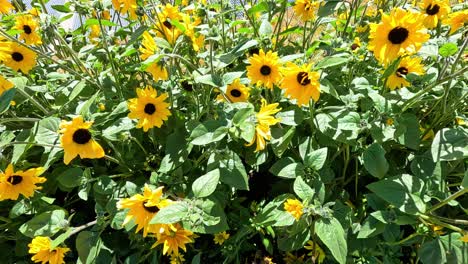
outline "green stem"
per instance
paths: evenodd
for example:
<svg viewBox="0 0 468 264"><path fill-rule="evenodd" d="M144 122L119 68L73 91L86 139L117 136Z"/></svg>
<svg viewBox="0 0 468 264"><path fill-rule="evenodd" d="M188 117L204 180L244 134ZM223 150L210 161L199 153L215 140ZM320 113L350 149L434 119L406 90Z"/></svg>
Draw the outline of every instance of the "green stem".
<svg viewBox="0 0 468 264"><path fill-rule="evenodd" d="M36 118L18 117L16 118L3 118L0 120L0 124L4 123L13 122L37 122L41 120L41 119Z"/></svg>
<svg viewBox="0 0 468 264"><path fill-rule="evenodd" d="M463 195L468 192L468 188L464 188L451 195L442 201L435 205L430 208L427 212L428 213L432 212L442 207L447 204L451 201Z"/></svg>
<svg viewBox="0 0 468 264"><path fill-rule="evenodd" d="M25 97L40 110L46 115L49 115L49 111L42 106L42 104L41 104L31 96L23 90L22 89L17 87L16 89L21 95Z"/></svg>

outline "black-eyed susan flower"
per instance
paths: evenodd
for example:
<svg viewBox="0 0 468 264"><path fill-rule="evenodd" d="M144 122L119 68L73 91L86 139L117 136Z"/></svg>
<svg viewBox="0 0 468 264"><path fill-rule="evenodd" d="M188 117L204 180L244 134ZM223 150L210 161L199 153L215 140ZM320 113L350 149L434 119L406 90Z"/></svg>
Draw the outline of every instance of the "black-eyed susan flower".
<svg viewBox="0 0 468 264"><path fill-rule="evenodd" d="M236 102L245 102L248 100L250 93L250 89L240 82L240 79L235 79L232 83L228 85L226 90L226 94L225 94L231 102L235 103ZM224 100L224 98L222 95L218 95L217 99L220 100Z"/></svg>
<svg viewBox="0 0 468 264"><path fill-rule="evenodd" d="M19 15L15 17L15 24L14 29L21 30L22 32L19 36L19 40L24 40L26 44L33 45L37 45L42 44L42 41L38 31L39 25L38 23L32 15L28 14L24 15Z"/></svg>
<svg viewBox="0 0 468 264"><path fill-rule="evenodd" d="M153 248L163 243L163 255L179 256L179 248L186 252L186 244L195 242L192 238L193 234L192 232L184 229L178 224L171 225L167 225L167 226L161 234L157 237L157 241L153 244L152 248Z"/></svg>
<svg viewBox="0 0 468 264"><path fill-rule="evenodd" d="M453 34L455 32L460 28L464 27L468 22L468 9L467 9L455 12L449 14L448 18L443 20L444 24L450 25L450 30L449 34Z"/></svg>
<svg viewBox="0 0 468 264"><path fill-rule="evenodd" d="M137 98L133 98L128 101L128 107L130 111L127 117L134 119L138 119L137 128L142 128L146 133L150 128L157 127L162 127L163 121L168 120L168 118L171 114L168 108L169 104L164 101L168 96L167 93L163 93L159 96L157 96L157 91L148 85L145 89L137 89Z"/></svg>
<svg viewBox="0 0 468 264"><path fill-rule="evenodd" d="M374 23L370 24L370 41L368 46L369 50L373 51L374 55L382 64L386 65L390 63L395 59L402 55L414 54L421 48L422 44L429 39L429 35L423 25L424 17L421 15L410 11L406 11L400 8L396 8L391 11L390 15L386 14L382 14L382 21L378 24Z"/></svg>
<svg viewBox="0 0 468 264"><path fill-rule="evenodd" d="M115 10L121 14L128 14L128 15L130 19L135 19L137 18L136 11L138 7L137 2L136 0L112 0L112 3Z"/></svg>
<svg viewBox="0 0 468 264"><path fill-rule="evenodd" d="M0 74L0 96L6 91L14 87L14 84L7 80L2 76Z"/></svg>
<svg viewBox="0 0 468 264"><path fill-rule="evenodd" d="M35 190L39 190L43 187L37 185L37 184L46 182L46 178L42 177L38 177L45 171L43 167L33 168L29 169L25 171L17 171L15 172L12 164L9 164L6 169L4 173L0 173L0 201L9 199L12 200L17 200L20 194L27 198L32 197Z"/></svg>
<svg viewBox="0 0 468 264"><path fill-rule="evenodd" d="M65 264L64 257L65 255L70 249L66 247L58 247L52 248L51 239L48 237L38 236L32 239L31 244L28 244L30 254L34 254L30 259L35 262L40 262L43 264L47 263L52 264Z"/></svg>
<svg viewBox="0 0 468 264"><path fill-rule="evenodd" d="M421 63L421 58L417 57L404 57L400 62L395 72L388 77L387 82L387 86L392 90L397 89L403 87L409 87L410 83L406 80L406 76L411 73L413 74L422 75L425 73L423 66Z"/></svg>
<svg viewBox="0 0 468 264"><path fill-rule="evenodd" d="M171 21L176 21L183 24L183 14L178 11L178 6L173 6L170 4L166 4L165 6L161 6L161 12L158 12L157 17L155 28L157 36L166 39L170 44L174 44L175 42L182 33L176 26L172 25Z"/></svg>
<svg viewBox="0 0 468 264"><path fill-rule="evenodd" d="M450 12L450 5L449 0L425 0L418 6L421 8L421 12L425 15L424 20L424 26L425 26L430 29L435 28L441 20L445 18Z"/></svg>
<svg viewBox="0 0 468 264"><path fill-rule="evenodd" d="M315 18L317 11L320 6L320 2L318 1L304 0L296 0L295 3L294 7L293 7L296 14L300 17L303 22L307 21L312 20Z"/></svg>
<svg viewBox="0 0 468 264"><path fill-rule="evenodd" d="M288 98L295 99L299 106L308 104L311 98L316 102L319 98L320 94L319 73L310 70L310 65L306 64L299 66L293 63L287 63L286 67L283 68L282 72L284 77L280 85L281 89L285 90L285 94Z"/></svg>
<svg viewBox="0 0 468 264"><path fill-rule="evenodd" d="M163 187L160 187L153 191L148 185L145 184L143 194L137 194L131 197L120 200L117 204L117 208L121 210L124 209L129 209L123 223L124 226L133 220L137 226L135 233L136 233L143 229L143 236L146 237L148 233L154 233L158 236L162 231L163 226L159 224L150 224L150 222L154 216L158 213L160 209L170 204L171 202L170 200L162 198L163 194Z"/></svg>
<svg viewBox="0 0 468 264"><path fill-rule="evenodd" d="M256 132L254 137L250 143L246 145L251 147L256 141L256 148L255 152L265 149L266 145L266 140L271 140L271 135L270 126L277 124L280 120L279 118L275 118L274 115L281 110L281 108L277 108L279 104L277 103L271 104L267 104L266 100L262 98L262 103L261 107L259 111L256 115L256 126L255 130Z"/></svg>
<svg viewBox="0 0 468 264"><path fill-rule="evenodd" d="M278 83L280 81L281 77L279 69L279 60L278 56L276 52L269 51L266 53L261 49L258 54L255 54L249 58L250 66L247 66L247 75L251 82L258 86L262 85L272 90L274 84Z"/></svg>
<svg viewBox="0 0 468 264"><path fill-rule="evenodd" d="M9 2L11 1L5 0L0 0L0 13L2 14L6 14L10 13L10 11L14 9L13 5Z"/></svg>
<svg viewBox="0 0 468 264"><path fill-rule="evenodd" d="M299 220L303 213L303 205L299 200L295 199L287 199L285 203L284 204L284 209L289 213L297 220Z"/></svg>
<svg viewBox="0 0 468 264"><path fill-rule="evenodd" d="M324 259L325 259L326 255L322 248L316 243L312 242L314 241L309 240L304 247L306 250L310 251L308 254L308 256L313 256L317 264L323 263Z"/></svg>
<svg viewBox="0 0 468 264"><path fill-rule="evenodd" d="M214 235L214 239L213 239L215 244L217 244L222 245L230 236L230 234L229 234L225 231L218 233Z"/></svg>
<svg viewBox="0 0 468 264"><path fill-rule="evenodd" d="M36 58L37 56L35 52L17 43L8 42L8 47L5 49L2 48L2 52L6 53L0 56L4 58L3 63L7 66L11 68L16 71L20 71L24 73L28 73L36 64Z"/></svg>
<svg viewBox="0 0 468 264"><path fill-rule="evenodd" d="M90 121L84 122L82 116L75 116L70 122L64 121L60 124L60 133L63 133L60 139L62 148L64 149L64 163L67 164L77 156L79 155L81 159L86 158L93 159L105 157L104 151L100 144L94 140L90 131L90 127L92 126L93 122Z"/></svg>
<svg viewBox="0 0 468 264"><path fill-rule="evenodd" d="M353 52L357 52L362 45L359 37L355 37L352 45L350 46L352 47L350 47Z"/></svg>
<svg viewBox="0 0 468 264"><path fill-rule="evenodd" d="M141 51L140 58L143 60L145 60L156 53L157 49L158 49L155 42L153 38L149 32L145 31L143 34L142 46L139 49L140 53ZM167 80L168 78L168 73L166 69L162 64L161 62L155 62L151 64L146 68L146 71L150 73L156 81L159 80Z"/></svg>
<svg viewBox="0 0 468 264"><path fill-rule="evenodd" d="M179 253L178 255L174 255L174 254L170 256L170 264L180 264L185 263L185 260L183 254Z"/></svg>

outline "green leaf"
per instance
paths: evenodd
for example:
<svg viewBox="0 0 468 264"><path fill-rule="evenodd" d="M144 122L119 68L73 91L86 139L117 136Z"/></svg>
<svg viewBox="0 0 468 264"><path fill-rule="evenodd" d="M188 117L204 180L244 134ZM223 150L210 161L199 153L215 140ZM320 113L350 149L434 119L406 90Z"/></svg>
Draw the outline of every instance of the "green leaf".
<svg viewBox="0 0 468 264"><path fill-rule="evenodd" d="M457 53L458 49L457 45L453 43L447 43L443 45L439 48L439 54L443 57L448 57L453 55Z"/></svg>
<svg viewBox="0 0 468 264"><path fill-rule="evenodd" d="M271 132L272 136L271 143L270 141L273 151L276 156L281 157L283 154L288 148L295 133L295 127L291 127L287 128L282 128L284 129L276 128L272 128Z"/></svg>
<svg viewBox="0 0 468 264"><path fill-rule="evenodd" d="M160 210L153 218L150 222L150 224L155 224L159 223L164 224L172 224L180 221L189 214L187 203L180 201L180 202L176 202L172 203L169 205L160 209Z"/></svg>
<svg viewBox="0 0 468 264"><path fill-rule="evenodd" d="M264 226L290 226L295 222L295 218L289 213L284 210L284 202L289 198L293 198L292 196L287 194L283 194L275 198L270 202L262 209L261 209L260 213L256 215L253 221L256 224Z"/></svg>
<svg viewBox="0 0 468 264"><path fill-rule="evenodd" d="M259 34L262 36L268 36L272 34L273 30L273 28L271 24L268 20L264 19L261 24L259 28Z"/></svg>
<svg viewBox="0 0 468 264"><path fill-rule="evenodd" d="M462 181L461 186L464 188L468 188L468 170L465 170L464 177Z"/></svg>
<svg viewBox="0 0 468 264"><path fill-rule="evenodd" d="M432 157L435 162L439 161L443 161L460 160L468 157L468 132L466 129L459 127L455 128L444 128L438 131L432 143L431 150Z"/></svg>
<svg viewBox="0 0 468 264"><path fill-rule="evenodd" d="M204 75L195 77L195 82L205 84L218 88L223 86L222 79L217 76L210 74L206 75Z"/></svg>
<svg viewBox="0 0 468 264"><path fill-rule="evenodd" d="M222 76L223 84L227 85L231 84L234 80L239 78L244 74L243 70L242 72L229 72L225 74Z"/></svg>
<svg viewBox="0 0 468 264"><path fill-rule="evenodd" d="M276 176L284 178L295 178L298 176L303 176L304 174L304 166L300 163L296 162L293 158L289 157L284 157L286 158L282 158L275 163L269 170L270 172Z"/></svg>
<svg viewBox="0 0 468 264"><path fill-rule="evenodd" d="M99 236L100 232L83 231L78 234L75 242L78 255L79 261L84 264L103 263L111 263L111 253L109 249L105 246L103 242Z"/></svg>
<svg viewBox="0 0 468 264"><path fill-rule="evenodd" d="M417 117L413 114L409 113L404 113L401 117L397 119L397 125L395 135L397 137L398 142L412 149L417 150L419 149L420 139L420 135L419 122Z"/></svg>
<svg viewBox="0 0 468 264"><path fill-rule="evenodd" d="M68 222L65 218L66 215L64 210L58 209L60 210L55 210L42 213L34 217L30 220L23 224L18 230L24 235L32 238L36 236L47 236L52 237L56 233L61 230L67 227Z"/></svg>
<svg viewBox="0 0 468 264"><path fill-rule="evenodd" d="M68 102L72 101L83 91L86 86L86 82L84 81L79 81L73 88L73 89L69 95Z"/></svg>
<svg viewBox="0 0 468 264"><path fill-rule="evenodd" d="M418 254L423 264L435 264L446 263L447 260L445 250L442 244L439 239L435 239L421 245L420 250L419 248Z"/></svg>
<svg viewBox="0 0 468 264"><path fill-rule="evenodd" d="M324 165L326 161L327 157L328 150L327 147L316 150L315 150L307 154L305 158L304 163L306 166L315 170L320 170Z"/></svg>
<svg viewBox="0 0 468 264"><path fill-rule="evenodd" d="M118 141L121 139L119 135L124 132L129 131L135 127L135 126L132 121L132 120L127 117L123 117L125 118L118 119L111 125L107 126L102 132L102 136L107 139L111 141Z"/></svg>
<svg viewBox="0 0 468 264"><path fill-rule="evenodd" d="M388 78L390 76L394 73L395 73L398 68L399 64L401 60L401 57L399 57L399 58L395 60L387 67L382 75L382 79Z"/></svg>
<svg viewBox="0 0 468 264"><path fill-rule="evenodd" d="M99 20L94 18L89 18L91 19L87 19L86 23L85 21L85 26L87 27L93 25L99 25L101 23L102 26L116 26L118 25L112 22L112 21L101 19L99 24Z"/></svg>
<svg viewBox="0 0 468 264"><path fill-rule="evenodd" d="M207 170L212 170L219 169L220 177L220 181L226 184L239 190L249 190L247 173L240 157L233 151L228 150L230 151L218 152L210 156L208 161L208 165Z"/></svg>
<svg viewBox="0 0 468 264"><path fill-rule="evenodd" d="M221 140L227 135L228 129L224 121L211 120L198 125L195 127L190 136L191 141L190 143L194 145L204 145Z"/></svg>
<svg viewBox="0 0 468 264"><path fill-rule="evenodd" d="M70 234L72 230L72 228L68 228L67 230L56 238L52 240L51 245L51 250L52 250L57 247L61 245L68 237L69 239Z"/></svg>
<svg viewBox="0 0 468 264"><path fill-rule="evenodd" d="M375 177L380 178L384 177L388 171L389 165L385 157L385 151L380 144L374 143L367 148L363 154L364 166L369 173Z"/></svg>
<svg viewBox="0 0 468 264"><path fill-rule="evenodd" d="M13 99L15 95L16 91L16 89L12 88L0 94L0 114L1 114L8 110Z"/></svg>
<svg viewBox="0 0 468 264"><path fill-rule="evenodd" d="M299 176L295 179L294 183L293 188L296 195L303 200L311 201L315 193L315 191L303 180L301 176Z"/></svg>
<svg viewBox="0 0 468 264"><path fill-rule="evenodd" d="M68 13L72 12L67 5L51 5L52 9L56 10L63 13Z"/></svg>
<svg viewBox="0 0 468 264"><path fill-rule="evenodd" d="M367 188L384 200L395 206L403 212L410 214L415 214L420 212L424 213L426 209L426 206L424 202L420 197L424 182L420 179L418 177L406 174L401 174L403 175L396 176L376 182L367 185Z"/></svg>
<svg viewBox="0 0 468 264"><path fill-rule="evenodd" d="M296 106L291 106L282 111L276 115L276 117L281 119L280 123L283 124L291 126L297 126L301 124L304 119L303 111L299 108Z"/></svg>
<svg viewBox="0 0 468 264"><path fill-rule="evenodd" d="M218 168L209 172L195 180L192 185L192 190L195 196L199 198L206 197L210 195L215 191L219 181L220 176L220 172Z"/></svg>
<svg viewBox="0 0 468 264"><path fill-rule="evenodd" d="M300 221L292 226L285 235L286 236L278 238L278 248L283 251L292 251L301 249L307 242L310 238L310 231L308 225L305 221Z"/></svg>
<svg viewBox="0 0 468 264"><path fill-rule="evenodd" d="M82 183L83 170L80 168L77 167L73 168L69 168L57 176L57 179L60 184L67 188L72 188L78 186L80 186Z"/></svg>
<svg viewBox="0 0 468 264"><path fill-rule="evenodd" d="M334 13L335 8L340 1L333 0L331 1L326 1L325 4L321 4L318 11L318 16L321 17L326 17Z"/></svg>
<svg viewBox="0 0 468 264"><path fill-rule="evenodd" d="M342 57L336 56L332 56L330 57L326 57L318 63L316 64L316 68L319 69L321 69L333 67L341 65L347 63L349 59L349 57Z"/></svg>
<svg viewBox="0 0 468 264"><path fill-rule="evenodd" d="M328 219L320 218L315 225L315 231L317 235L321 240L328 248L331 252L335 259L341 264L345 264L347 255L347 247L346 236L342 226L338 220L334 218Z"/></svg>
<svg viewBox="0 0 468 264"><path fill-rule="evenodd" d="M367 238L375 236L384 232L386 225L386 224L378 220L374 217L372 215L367 217L361 225L361 227L357 236L358 239Z"/></svg>

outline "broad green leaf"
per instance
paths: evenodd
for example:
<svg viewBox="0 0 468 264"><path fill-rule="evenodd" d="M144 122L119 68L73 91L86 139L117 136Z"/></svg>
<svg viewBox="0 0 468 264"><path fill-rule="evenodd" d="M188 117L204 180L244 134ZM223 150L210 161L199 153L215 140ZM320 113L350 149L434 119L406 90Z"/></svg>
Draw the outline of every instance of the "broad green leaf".
<svg viewBox="0 0 468 264"><path fill-rule="evenodd" d="M443 57L449 57L457 53L458 49L457 45L453 43L446 43L440 47L438 51L439 51L439 54Z"/></svg>
<svg viewBox="0 0 468 264"><path fill-rule="evenodd" d="M164 224L172 224L180 221L185 217L188 215L189 211L188 212L188 207L186 203L181 201L182 202L175 202L165 207L161 208L157 214L153 218L150 222L150 224L155 224L159 223Z"/></svg>
<svg viewBox="0 0 468 264"><path fill-rule="evenodd" d="M334 218L329 219L321 218L315 223L315 231L317 235L320 239L327 247L331 252L334 258L341 264L345 264L347 256L347 247L346 236L342 226L338 220Z"/></svg>
<svg viewBox="0 0 468 264"><path fill-rule="evenodd" d="M216 169L209 172L195 180L192 185L192 190L195 196L200 198L209 196L210 195L215 191L217 186L219 182L220 174L220 169Z"/></svg>
<svg viewBox="0 0 468 264"><path fill-rule="evenodd" d="M281 119L280 123L283 124L290 126L297 126L301 124L304 119L303 111L299 108L296 106L291 106L282 111L276 115L276 117Z"/></svg>
<svg viewBox="0 0 468 264"><path fill-rule="evenodd" d="M276 128L272 128L271 132L272 136L270 143L274 152L276 156L281 157L283 154L288 148L295 133L295 127L290 127L288 128L282 128L284 129Z"/></svg>
<svg viewBox="0 0 468 264"><path fill-rule="evenodd" d="M16 89L12 88L0 94L0 114L1 114L8 110L10 106L12 100L15 95L16 91Z"/></svg>
<svg viewBox="0 0 468 264"><path fill-rule="evenodd" d="M423 264L435 264L446 263L447 260L445 250L442 244L439 239L435 239L422 244L419 249L418 254Z"/></svg>
<svg viewBox="0 0 468 264"><path fill-rule="evenodd" d="M105 246L103 242L99 236L100 232L82 231L77 235L75 244L78 254L79 261L84 264L103 263L111 263L111 259L112 259L110 250Z"/></svg>
<svg viewBox="0 0 468 264"><path fill-rule="evenodd" d="M67 227L68 222L65 218L66 215L64 210L60 209L56 210L45 212L35 216L30 220L20 226L19 230L22 234L31 238L38 236L47 236L52 237L56 233L61 230Z"/></svg>
<svg viewBox="0 0 468 264"><path fill-rule="evenodd" d="M385 151L379 143L374 143L367 148L363 154L364 166L369 173L375 177L380 178L384 177L388 171L389 165L385 157Z"/></svg>
<svg viewBox="0 0 468 264"><path fill-rule="evenodd" d="M304 174L304 166L290 157L284 157L286 158L282 158L275 163L273 165L269 170L270 172L276 176L284 178L295 178L298 176L303 176Z"/></svg>
<svg viewBox="0 0 468 264"><path fill-rule="evenodd" d="M461 187L462 186L464 188L468 188L468 170L465 170L464 177L462 181Z"/></svg>
<svg viewBox="0 0 468 264"><path fill-rule="evenodd" d="M408 113L404 113L401 117L397 119L398 123L397 130L395 134L399 143L403 144L408 147L415 150L419 149L420 137L419 121L415 114Z"/></svg>
<svg viewBox="0 0 468 264"><path fill-rule="evenodd" d="M194 145L204 145L221 140L227 135L228 129L225 125L225 122L221 121L211 120L198 125L192 132L190 136L191 141L190 143Z"/></svg>
<svg viewBox="0 0 468 264"><path fill-rule="evenodd" d="M76 167L74 168L69 168L57 176L57 178L60 184L67 188L72 188L78 186L82 184L83 177L82 179L83 174L83 170L80 168Z"/></svg>
<svg viewBox="0 0 468 264"><path fill-rule="evenodd" d="M320 170L324 165L326 161L327 157L328 149L325 147L311 152L306 155L305 160L304 162L306 166L315 170Z"/></svg>
<svg viewBox="0 0 468 264"><path fill-rule="evenodd" d="M223 82L224 85L228 85L230 84L236 79L240 78L244 73L245 72L229 72L225 74L224 74L222 78Z"/></svg>
<svg viewBox="0 0 468 264"><path fill-rule="evenodd" d="M247 173L241 159L239 157L234 151L226 151L211 155L208 161L208 165L207 170L214 170L218 169L220 174L220 181L226 184L239 190L249 190Z"/></svg>
<svg viewBox="0 0 468 264"><path fill-rule="evenodd" d="M260 213L256 215L253 221L256 224L264 226L289 226L294 223L295 219L292 215L284 210L284 202L289 198L293 198L292 196L287 194L283 194L275 198L270 202L262 209L261 209Z"/></svg>
<svg viewBox="0 0 468 264"><path fill-rule="evenodd" d="M399 58L395 60L387 67L382 75L383 80L384 79L387 78L393 74L395 73L398 68L399 64L401 60L401 57L399 57Z"/></svg>
<svg viewBox="0 0 468 264"><path fill-rule="evenodd" d="M273 28L271 24L268 20L264 19L261 24L259 28L259 34L262 36L268 36L272 34L273 30Z"/></svg>
<svg viewBox="0 0 468 264"><path fill-rule="evenodd" d="M303 180L301 176L299 176L295 179L294 183L293 188L296 195L303 200L311 201L315 193L315 191Z"/></svg>
<svg viewBox="0 0 468 264"><path fill-rule="evenodd" d="M468 157L468 132L466 129L459 127L455 128L445 128L438 131L432 143L431 150L432 157L435 162L440 161L444 161L459 160Z"/></svg>
<svg viewBox="0 0 468 264"><path fill-rule="evenodd" d="M372 237L382 233L384 231L386 224L378 220L372 216L368 216L365 220L361 225L357 238L359 239Z"/></svg>
<svg viewBox="0 0 468 264"><path fill-rule="evenodd" d="M52 250L56 247L60 246L68 237L69 239L70 234L72 230L72 228L68 228L65 232L60 235L51 242L51 250Z"/></svg>
<svg viewBox="0 0 468 264"><path fill-rule="evenodd" d="M333 56L329 57L326 57L318 63L317 62L316 67L317 69L321 69L338 66L344 64L348 62L349 58L350 57L344 57Z"/></svg>
<svg viewBox="0 0 468 264"><path fill-rule="evenodd" d="M283 251L292 251L300 249L305 245L310 238L310 231L308 225L305 221L300 221L288 229L288 233L284 236L278 239L278 248Z"/></svg>

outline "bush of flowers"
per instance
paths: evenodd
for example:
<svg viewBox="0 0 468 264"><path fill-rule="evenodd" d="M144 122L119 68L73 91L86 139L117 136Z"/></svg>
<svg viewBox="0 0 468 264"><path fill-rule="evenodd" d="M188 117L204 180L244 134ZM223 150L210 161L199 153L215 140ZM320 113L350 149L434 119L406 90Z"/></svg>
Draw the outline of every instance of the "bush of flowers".
<svg viewBox="0 0 468 264"><path fill-rule="evenodd" d="M328 0L193 1L119 0L65 1L61 4L1 0L0 13L0 237L1 263L300 263L468 263L468 138L467 37L468 5L462 1L437 0L409 1ZM78 20L74 27L64 27L64 22Z"/></svg>

